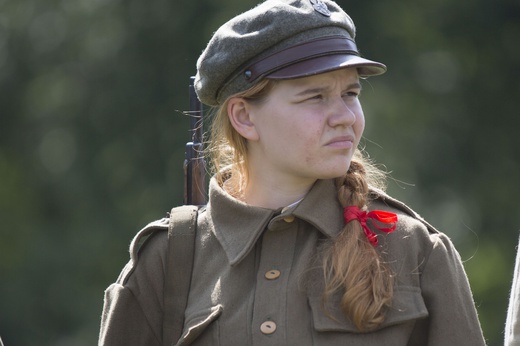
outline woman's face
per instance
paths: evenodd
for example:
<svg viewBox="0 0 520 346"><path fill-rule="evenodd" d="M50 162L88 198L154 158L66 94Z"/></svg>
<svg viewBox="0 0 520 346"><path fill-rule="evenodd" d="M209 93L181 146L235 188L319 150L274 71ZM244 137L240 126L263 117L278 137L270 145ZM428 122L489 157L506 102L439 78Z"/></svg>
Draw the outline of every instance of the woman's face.
<svg viewBox="0 0 520 346"><path fill-rule="evenodd" d="M254 135L248 138L248 152L250 175L268 175L271 179L297 180L313 182L317 179L323 179L339 177L347 172L350 162L364 130L364 115L358 98L361 88L356 68L348 68L303 78L278 81L264 101L258 104L246 103L250 122L254 130Z"/></svg>

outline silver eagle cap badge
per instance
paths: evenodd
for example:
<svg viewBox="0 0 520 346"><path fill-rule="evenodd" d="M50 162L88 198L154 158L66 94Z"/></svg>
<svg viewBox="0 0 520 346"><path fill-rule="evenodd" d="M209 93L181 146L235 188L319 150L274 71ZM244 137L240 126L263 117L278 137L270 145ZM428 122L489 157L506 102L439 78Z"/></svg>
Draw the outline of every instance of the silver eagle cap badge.
<svg viewBox="0 0 520 346"><path fill-rule="evenodd" d="M320 0L310 0L310 2L312 5L315 11L325 16L330 17L331 15L331 13L324 2Z"/></svg>

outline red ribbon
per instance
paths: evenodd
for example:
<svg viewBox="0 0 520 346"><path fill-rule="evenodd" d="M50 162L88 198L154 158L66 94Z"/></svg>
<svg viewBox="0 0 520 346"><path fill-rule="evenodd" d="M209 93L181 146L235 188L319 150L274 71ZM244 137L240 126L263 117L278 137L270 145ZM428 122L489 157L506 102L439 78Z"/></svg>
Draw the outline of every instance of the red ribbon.
<svg viewBox="0 0 520 346"><path fill-rule="evenodd" d="M371 219L374 227L381 231L389 233L395 230L398 219L396 214L389 212L378 210L371 211L367 213L366 211L362 211L359 207L355 206L349 206L344 208L344 218L345 224L353 220L358 220L360 223L370 243L374 246L376 246L378 242L376 233L371 231L367 224L368 219ZM385 224L389 224L389 227L382 227L375 221Z"/></svg>

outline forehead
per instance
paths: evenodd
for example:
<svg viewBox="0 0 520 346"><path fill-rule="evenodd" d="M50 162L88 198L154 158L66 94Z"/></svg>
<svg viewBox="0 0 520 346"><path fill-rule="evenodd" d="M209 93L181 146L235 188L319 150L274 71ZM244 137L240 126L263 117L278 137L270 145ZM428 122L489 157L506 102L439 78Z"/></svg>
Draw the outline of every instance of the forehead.
<svg viewBox="0 0 520 346"><path fill-rule="evenodd" d="M281 88L282 89L304 89L310 87L317 87L329 89L338 87L343 88L359 82L359 75L356 68L344 68L320 74L304 77L294 79L280 80L277 81L275 89Z"/></svg>

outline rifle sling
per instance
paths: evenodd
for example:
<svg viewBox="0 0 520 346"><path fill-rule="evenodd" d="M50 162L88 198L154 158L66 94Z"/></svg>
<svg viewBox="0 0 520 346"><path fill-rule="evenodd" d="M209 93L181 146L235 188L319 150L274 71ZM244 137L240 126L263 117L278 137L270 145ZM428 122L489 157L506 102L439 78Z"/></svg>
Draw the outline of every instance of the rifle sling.
<svg viewBox="0 0 520 346"><path fill-rule="evenodd" d="M168 234L168 251L165 277L164 298L163 342L163 345L170 346L177 342L180 338L182 333L184 322L184 315L187 304L188 296L190 288L195 248L195 239L197 224L197 217L199 207L191 205L184 205L172 209L170 215Z"/></svg>

